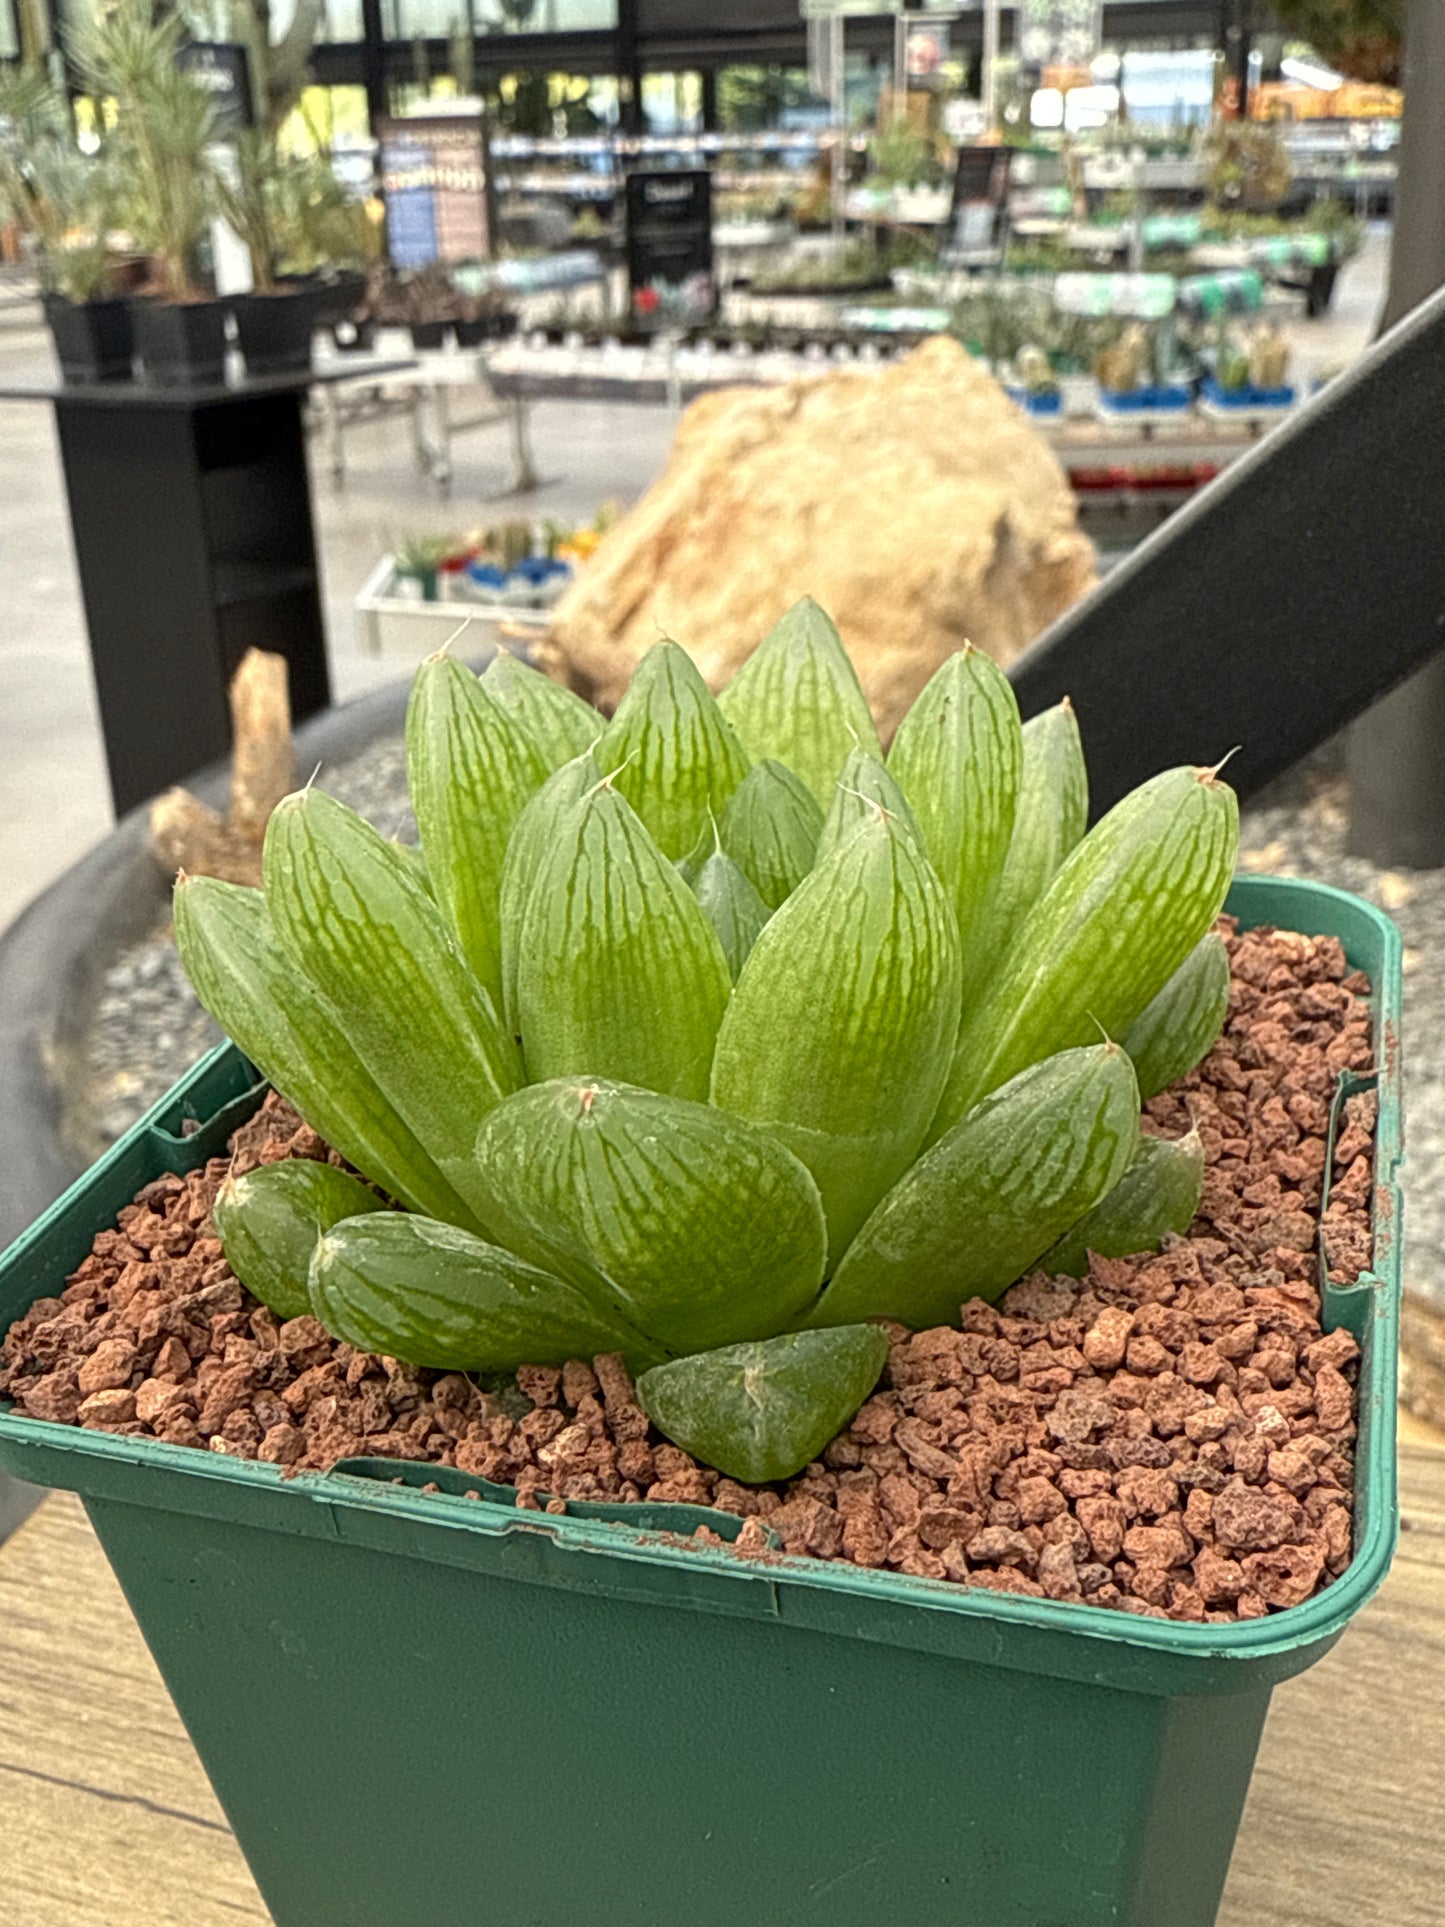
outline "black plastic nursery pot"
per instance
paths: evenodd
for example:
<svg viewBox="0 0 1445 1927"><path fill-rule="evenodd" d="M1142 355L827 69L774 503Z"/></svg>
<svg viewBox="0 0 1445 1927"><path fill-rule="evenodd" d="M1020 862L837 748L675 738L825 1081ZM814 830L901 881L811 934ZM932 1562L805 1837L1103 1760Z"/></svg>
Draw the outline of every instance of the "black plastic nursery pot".
<svg viewBox="0 0 1445 1927"><path fill-rule="evenodd" d="M132 302L123 297L77 303L58 293L48 291L42 300L63 380L73 383L97 383L132 379L135 348Z"/></svg>
<svg viewBox="0 0 1445 1927"><path fill-rule="evenodd" d="M252 292L232 297L230 305L236 324L238 342L249 374L265 375L307 371L311 367L313 333L317 318L317 304L311 289L301 288L261 292Z"/></svg>
<svg viewBox="0 0 1445 1927"><path fill-rule="evenodd" d="M146 377L157 384L171 386L208 386L223 383L225 372L225 304L214 299L189 302L146 301L135 304L134 313L136 346Z"/></svg>
<svg viewBox="0 0 1445 1927"><path fill-rule="evenodd" d="M724 1533L739 1522L691 1508L572 1506L564 1517L516 1510L509 1491L432 1465L360 1460L292 1478L254 1461L22 1418L0 1407L0 1467L80 1493L279 1927L430 1927L437 1922L549 1923L567 1915L630 1927L747 1927L790 1918L851 1927L898 1921L1003 1927L1206 1927L1214 1919L1272 1687L1322 1658L1386 1574L1395 1540L1394 1404L1399 1282L1399 942L1392 925L1369 905L1321 886L1247 878L1229 901L1242 921L1335 936L1372 979L1379 1094L1373 1268L1348 1288L1324 1284L1324 1325L1347 1326L1361 1344L1354 1557L1344 1575L1309 1602L1260 1620L1218 1625L1163 1621L788 1556L747 1558L685 1538L701 1521ZM262 1095L250 1065L229 1046L206 1060L0 1259L0 1326L55 1291L141 1184L213 1157Z"/></svg>
<svg viewBox="0 0 1445 1927"><path fill-rule="evenodd" d="M440 350L444 347L447 328L450 324L443 322L414 322L408 325L414 350L433 351Z"/></svg>

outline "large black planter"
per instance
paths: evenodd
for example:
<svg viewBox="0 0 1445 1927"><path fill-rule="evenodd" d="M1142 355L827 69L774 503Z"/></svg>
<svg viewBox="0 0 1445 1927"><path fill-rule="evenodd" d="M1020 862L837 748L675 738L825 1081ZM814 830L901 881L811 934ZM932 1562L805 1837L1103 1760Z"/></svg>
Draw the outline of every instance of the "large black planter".
<svg viewBox="0 0 1445 1927"><path fill-rule="evenodd" d="M311 368L313 331L318 318L316 293L308 287L260 293L254 292L233 296L230 304L236 323L238 340L249 374L257 375L303 372Z"/></svg>
<svg viewBox="0 0 1445 1927"><path fill-rule="evenodd" d="M44 309L64 381L75 383L97 383L132 379L135 348L132 304L125 297L76 303L52 291L43 297Z"/></svg>
<svg viewBox="0 0 1445 1927"><path fill-rule="evenodd" d="M136 344L147 379L160 385L205 387L223 384L225 373L225 304L214 299L185 303L155 301L136 304L134 311Z"/></svg>

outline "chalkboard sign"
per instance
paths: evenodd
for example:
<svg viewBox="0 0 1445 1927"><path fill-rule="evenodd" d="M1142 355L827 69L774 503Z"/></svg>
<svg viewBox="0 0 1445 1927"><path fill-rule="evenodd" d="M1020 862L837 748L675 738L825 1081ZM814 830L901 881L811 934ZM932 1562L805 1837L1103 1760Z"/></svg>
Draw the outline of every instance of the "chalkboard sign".
<svg viewBox="0 0 1445 1927"><path fill-rule="evenodd" d="M234 140L239 133L254 123L254 112L247 48L240 44L186 41L177 49L175 64L209 95L213 111L213 138L218 141Z"/></svg>
<svg viewBox="0 0 1445 1927"><path fill-rule="evenodd" d="M473 113L384 120L380 125L382 187L386 208L387 251L392 265L400 269L424 267L436 262L452 264L485 259L491 256L487 132L483 116Z"/></svg>
<svg viewBox="0 0 1445 1927"><path fill-rule="evenodd" d="M635 319L657 322L700 320L715 312L717 296L713 260L711 175L706 169L689 170L635 170L626 176L627 259L631 306Z"/></svg>

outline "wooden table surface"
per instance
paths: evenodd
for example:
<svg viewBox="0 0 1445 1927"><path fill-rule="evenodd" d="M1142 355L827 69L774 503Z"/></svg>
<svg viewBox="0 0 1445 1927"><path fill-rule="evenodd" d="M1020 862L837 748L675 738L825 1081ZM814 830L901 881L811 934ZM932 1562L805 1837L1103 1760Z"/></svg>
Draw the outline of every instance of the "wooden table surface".
<svg viewBox="0 0 1445 1927"><path fill-rule="evenodd" d="M228 1927L270 1919L77 1500L56 1494L0 1550L0 1917L7 1927ZM1276 1691L1218 1927L1439 1927L1445 1914L1445 1452L1433 1444L1407 1443L1401 1449L1403 1525L1399 1555L1383 1590L1321 1665Z"/></svg>

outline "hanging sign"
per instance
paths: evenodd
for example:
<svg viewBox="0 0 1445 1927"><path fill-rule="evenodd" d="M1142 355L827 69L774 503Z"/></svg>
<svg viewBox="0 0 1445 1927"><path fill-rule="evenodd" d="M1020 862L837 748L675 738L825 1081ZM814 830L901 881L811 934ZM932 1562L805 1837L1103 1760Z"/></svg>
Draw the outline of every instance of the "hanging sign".
<svg viewBox="0 0 1445 1927"><path fill-rule="evenodd" d="M382 188L386 209L387 251L393 267L402 269L485 260L490 256L487 131L483 115L471 113L427 115L383 120L379 128Z"/></svg>

